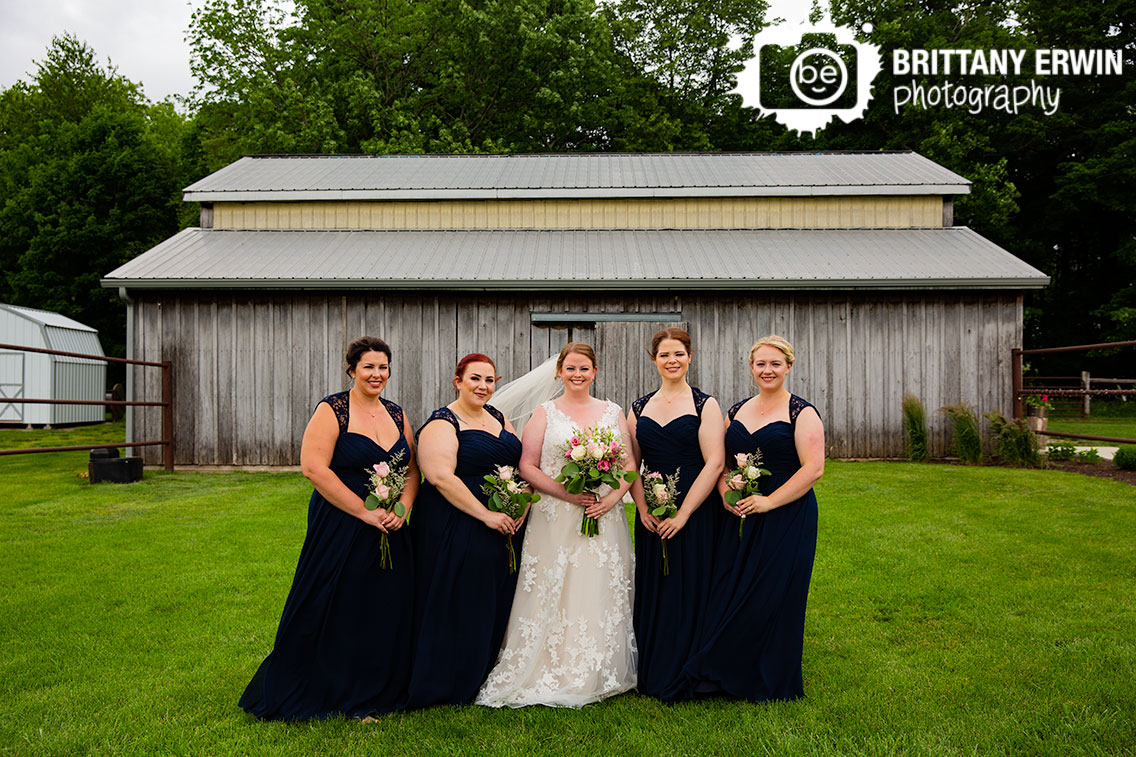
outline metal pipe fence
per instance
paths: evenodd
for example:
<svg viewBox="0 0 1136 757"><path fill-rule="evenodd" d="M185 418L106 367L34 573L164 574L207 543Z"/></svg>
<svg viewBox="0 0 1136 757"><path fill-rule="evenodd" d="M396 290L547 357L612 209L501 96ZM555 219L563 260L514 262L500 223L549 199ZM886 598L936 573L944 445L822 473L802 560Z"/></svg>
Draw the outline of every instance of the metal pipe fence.
<svg viewBox="0 0 1136 757"><path fill-rule="evenodd" d="M173 411L171 365L169 361L161 362L145 361L16 345L0 344L0 350L10 350L82 358L133 365L162 368L162 401L49 399L37 398L3 398L4 403L88 405L162 407L162 439L142 442L125 442L113 444L81 445L54 447L0 449L0 456L8 455L89 450L163 445L163 462L166 470L172 471L174 458L173 435Z"/></svg>

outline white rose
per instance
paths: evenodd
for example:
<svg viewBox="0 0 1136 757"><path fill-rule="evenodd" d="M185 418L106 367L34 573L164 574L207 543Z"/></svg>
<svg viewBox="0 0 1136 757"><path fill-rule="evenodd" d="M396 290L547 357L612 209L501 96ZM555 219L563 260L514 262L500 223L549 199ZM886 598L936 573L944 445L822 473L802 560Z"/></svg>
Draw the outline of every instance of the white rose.
<svg viewBox="0 0 1136 757"><path fill-rule="evenodd" d="M661 484L655 484L653 489L656 500L661 503L665 503L669 500L669 496L666 485Z"/></svg>
<svg viewBox="0 0 1136 757"><path fill-rule="evenodd" d="M576 461L580 461L587 455L587 451L583 445L578 445L571 450L570 456L572 460Z"/></svg>
<svg viewBox="0 0 1136 757"><path fill-rule="evenodd" d="M593 443L588 446L587 453L593 459L598 460L604 457L605 447L597 443Z"/></svg>
<svg viewBox="0 0 1136 757"><path fill-rule="evenodd" d="M759 478L759 472L757 468L753 466L748 466L745 470L745 475L747 479L753 480Z"/></svg>
<svg viewBox="0 0 1136 757"><path fill-rule="evenodd" d="M508 481L512 480L514 473L514 468L510 466L501 466L498 470L500 478L504 481Z"/></svg>
<svg viewBox="0 0 1136 757"><path fill-rule="evenodd" d="M506 487L509 492L514 494L522 492L522 487L514 481L507 481Z"/></svg>

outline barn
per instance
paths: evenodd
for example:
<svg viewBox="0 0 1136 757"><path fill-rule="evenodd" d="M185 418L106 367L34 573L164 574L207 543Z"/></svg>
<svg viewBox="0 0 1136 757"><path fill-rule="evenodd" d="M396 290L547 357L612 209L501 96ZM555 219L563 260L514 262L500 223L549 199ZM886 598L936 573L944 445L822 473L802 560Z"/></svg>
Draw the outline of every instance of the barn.
<svg viewBox="0 0 1136 757"><path fill-rule="evenodd" d="M0 350L0 424L57 426L101 422L106 420L104 405L29 404L4 401L13 398L100 401L104 399L106 388L106 363L96 359L18 351ZM0 343L83 354L104 355L97 330L57 313L14 305L0 304Z"/></svg>
<svg viewBox="0 0 1136 757"><path fill-rule="evenodd" d="M1011 410L1010 350L1022 344L1023 292L1049 283L1045 275L953 219L953 199L970 191L966 179L913 152L881 153L310 156L247 156L185 189L184 200L201 204L200 226L183 231L106 275L102 285L117 288L127 305L130 358L173 362L177 465L285 465L297 463L301 433L318 398L347 386L341 360L348 341L362 334L382 336L396 352L387 396L403 405L415 423L452 398L451 370L459 355L478 350L494 356L504 380L523 374L573 338L593 342L602 361L595 392L625 405L658 383L644 345L663 324L685 326L695 339L691 381L729 405L753 392L744 357L754 338L771 332L785 335L799 350L789 389L816 403L825 422L831 457L901 456L900 399L906 391L920 396L928 410L962 401L980 410ZM138 371L130 379L137 398L157 396L159 376ZM136 415L129 430L137 438L159 434L158 417ZM934 453L946 452L945 423L932 426Z"/></svg>

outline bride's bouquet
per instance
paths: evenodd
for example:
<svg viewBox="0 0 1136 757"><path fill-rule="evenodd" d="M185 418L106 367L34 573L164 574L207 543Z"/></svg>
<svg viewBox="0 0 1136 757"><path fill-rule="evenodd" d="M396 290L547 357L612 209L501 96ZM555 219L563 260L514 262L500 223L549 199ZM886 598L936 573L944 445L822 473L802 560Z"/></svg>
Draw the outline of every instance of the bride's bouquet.
<svg viewBox="0 0 1136 757"><path fill-rule="evenodd" d="M759 481L762 476L772 475L770 471L759 466L762 458L760 449L756 449L752 454L739 453L734 457L737 467L725 473L727 490L724 496L725 502L732 507L736 506L738 501L746 497L759 493ZM740 541L742 537L746 514L741 514L738 531Z"/></svg>
<svg viewBox="0 0 1136 757"><path fill-rule="evenodd" d="M660 473L655 471L646 473L644 477L644 495L650 514L661 519L668 519L674 517L678 511L677 498L678 468L674 473L665 477ZM663 561L663 576L669 575L669 560L667 548L667 539L660 537Z"/></svg>
<svg viewBox="0 0 1136 757"><path fill-rule="evenodd" d="M638 476L635 471L625 471L621 468L627 457L621 440L617 439L615 431L610 426L592 427L582 430L574 429L572 436L565 441L563 454L567 462L555 480L564 484L566 491L571 494L579 494L586 490L594 493L604 484L614 489L618 488L621 480L631 482ZM588 517L585 511L581 525L581 534L591 537L598 534L598 520Z"/></svg>
<svg viewBox="0 0 1136 757"><path fill-rule="evenodd" d="M483 476L486 483L482 486L484 493L489 496L488 507L491 511L503 513L515 520L524 514L529 505L541 499L538 493L531 491L528 483L516 476L513 466L496 466L496 475ZM516 556L511 534L506 536L509 561L510 574L516 573Z"/></svg>
<svg viewBox="0 0 1136 757"><path fill-rule="evenodd" d="M369 492L364 502L367 510L381 509L392 512L402 518L406 513L405 507L399 499L405 484L407 467L400 464L405 453L400 452L391 458L389 462L384 461L376 464L368 471L370 477ZM387 532L381 532L380 561L380 569L389 569L393 567L388 536Z"/></svg>

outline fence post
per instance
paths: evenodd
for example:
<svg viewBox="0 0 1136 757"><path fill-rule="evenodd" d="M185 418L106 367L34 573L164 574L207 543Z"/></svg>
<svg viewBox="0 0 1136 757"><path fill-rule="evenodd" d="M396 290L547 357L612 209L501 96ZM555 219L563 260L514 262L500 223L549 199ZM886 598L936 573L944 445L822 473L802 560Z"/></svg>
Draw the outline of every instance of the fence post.
<svg viewBox="0 0 1136 757"><path fill-rule="evenodd" d="M174 471L173 422L172 383L171 372L171 363L167 361L162 363L162 399L163 405L162 412L163 438L166 443L164 447L164 465L166 471Z"/></svg>
<svg viewBox="0 0 1136 757"><path fill-rule="evenodd" d="M1021 393L1023 386L1023 379L1022 350L1018 348L1012 348L1012 380L1013 402L1013 419L1020 419L1023 415L1023 410Z"/></svg>
<svg viewBox="0 0 1136 757"><path fill-rule="evenodd" d="M1091 397L1087 393L1082 396L1082 415L1086 417L1090 416L1091 406L1090 407ZM1091 379L1089 371L1081 371L1081 380L1082 388L1087 391L1091 389Z"/></svg>

